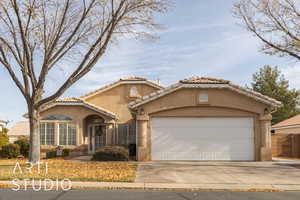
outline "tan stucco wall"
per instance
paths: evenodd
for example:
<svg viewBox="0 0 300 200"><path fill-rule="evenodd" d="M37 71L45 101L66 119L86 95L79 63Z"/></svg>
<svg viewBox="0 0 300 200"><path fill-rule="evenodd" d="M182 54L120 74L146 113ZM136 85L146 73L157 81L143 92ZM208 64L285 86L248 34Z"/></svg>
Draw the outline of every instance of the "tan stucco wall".
<svg viewBox="0 0 300 200"><path fill-rule="evenodd" d="M135 87L137 88L140 95L143 96L147 95L153 92L158 90L159 89L149 86L150 85L139 83L141 84L122 84L117 86L113 88L86 99L85 98L86 101L115 113L118 117L118 123L124 123L132 119L132 116L130 111L128 107L129 102L130 102L136 99L134 98L130 98L129 96L131 87Z"/></svg>
<svg viewBox="0 0 300 200"><path fill-rule="evenodd" d="M208 93L209 99L208 106L214 106L231 108L238 109L255 113L263 113L265 108L269 106L258 102L248 97L232 91L224 89L182 89L175 92L167 95L159 99L155 100L150 103L141 106L150 113L156 112L165 109L182 107L191 106L200 106L197 102L197 98L201 91Z"/></svg>
<svg viewBox="0 0 300 200"><path fill-rule="evenodd" d="M144 109L145 116L149 116L149 120L147 126L147 134L138 132L138 137L147 136L147 147L143 147L140 153L140 160L151 160L151 119L154 117L250 117L254 119L255 149L255 160L271 160L271 143L270 124L270 118L264 118L264 111L268 106L246 96L228 90L220 89L182 89L155 100L139 107ZM197 100L199 93L205 91L209 97L209 102L204 104L199 104ZM144 119L139 123L145 123ZM143 139L139 139L139 141L143 141Z"/></svg>
<svg viewBox="0 0 300 200"><path fill-rule="evenodd" d="M300 127L296 128L287 128L275 129L275 134L300 134Z"/></svg>

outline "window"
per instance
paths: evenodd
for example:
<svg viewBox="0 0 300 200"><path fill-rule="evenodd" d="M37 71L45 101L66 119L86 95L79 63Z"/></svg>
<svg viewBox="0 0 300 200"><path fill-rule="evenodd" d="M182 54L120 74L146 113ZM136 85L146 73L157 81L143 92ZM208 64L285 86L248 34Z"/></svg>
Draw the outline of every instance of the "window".
<svg viewBox="0 0 300 200"><path fill-rule="evenodd" d="M52 115L50 116L49 116L45 118L41 119L44 120L58 120L59 121L60 120L69 121L73 119L69 117L64 115Z"/></svg>
<svg viewBox="0 0 300 200"><path fill-rule="evenodd" d="M55 124L53 123L41 123L40 126L40 139L41 145L55 145L55 141L54 137L55 133Z"/></svg>
<svg viewBox="0 0 300 200"><path fill-rule="evenodd" d="M59 123L59 145L76 145L76 126L75 124L65 123Z"/></svg>
<svg viewBox="0 0 300 200"><path fill-rule="evenodd" d="M135 87L131 87L130 90L130 97L140 97L140 95L139 95L137 87L133 86Z"/></svg>
<svg viewBox="0 0 300 200"><path fill-rule="evenodd" d="M209 99L208 94L206 93L200 93L198 99L198 103L207 103Z"/></svg>

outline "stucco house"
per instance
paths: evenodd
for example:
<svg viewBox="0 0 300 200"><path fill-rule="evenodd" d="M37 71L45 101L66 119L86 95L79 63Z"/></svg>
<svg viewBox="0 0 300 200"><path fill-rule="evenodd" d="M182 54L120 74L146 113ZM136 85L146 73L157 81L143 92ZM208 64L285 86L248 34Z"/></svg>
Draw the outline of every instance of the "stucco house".
<svg viewBox="0 0 300 200"><path fill-rule="evenodd" d="M297 115L293 117L278 123L272 126L272 146L273 156L293 157L300 158L300 115Z"/></svg>
<svg viewBox="0 0 300 200"><path fill-rule="evenodd" d="M166 88L157 83L143 78L134 77L119 80L78 98L74 97L60 99L42 109L41 115L42 119L40 129L42 146L48 146L63 145L82 149L86 148L88 153L92 154L99 148L106 145L136 145L136 155L138 161L159 160L227 160L231 161L240 160L248 161L271 160L271 111L282 104L273 99L225 80L212 78L194 77L180 81Z"/></svg>
<svg viewBox="0 0 300 200"><path fill-rule="evenodd" d="M22 137L27 137L29 138L30 133L29 126L29 122L27 121L20 121L22 122L18 122L8 131L9 141L10 143L14 143L17 140Z"/></svg>

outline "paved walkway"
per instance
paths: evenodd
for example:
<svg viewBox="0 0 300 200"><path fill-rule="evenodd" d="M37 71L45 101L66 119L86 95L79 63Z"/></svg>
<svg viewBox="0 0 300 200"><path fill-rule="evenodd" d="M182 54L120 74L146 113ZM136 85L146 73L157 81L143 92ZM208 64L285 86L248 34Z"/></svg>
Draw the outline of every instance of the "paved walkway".
<svg viewBox="0 0 300 200"><path fill-rule="evenodd" d="M156 162L140 163L139 166L135 183L131 183L117 182L113 183L105 182L72 182L72 188L109 189L140 189L153 190L157 189L161 190L165 189L176 190L214 190L237 191L300 191L300 169L290 166L291 162L281 161L277 162ZM0 181L0 185L4 186L15 187L11 181ZM81 161L83 157L78 160Z"/></svg>
<svg viewBox="0 0 300 200"><path fill-rule="evenodd" d="M153 183L188 184L215 184L220 185L224 184L239 185L300 185L300 170L285 163L277 162L149 162L147 163L140 163L137 174L136 181L138 183Z"/></svg>

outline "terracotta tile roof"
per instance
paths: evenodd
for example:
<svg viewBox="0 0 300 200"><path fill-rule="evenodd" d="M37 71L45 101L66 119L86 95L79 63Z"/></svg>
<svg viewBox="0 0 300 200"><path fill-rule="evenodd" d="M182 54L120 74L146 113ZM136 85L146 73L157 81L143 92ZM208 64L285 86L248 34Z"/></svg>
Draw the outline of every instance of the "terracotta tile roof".
<svg viewBox="0 0 300 200"><path fill-rule="evenodd" d="M1 120L0 119L0 123L5 124L9 123L7 122L9 121Z"/></svg>
<svg viewBox="0 0 300 200"><path fill-rule="evenodd" d="M213 78L207 77L198 77L196 76L191 78L185 79L180 81L180 83L191 84L195 84L199 83L204 84L226 84L230 83L230 81L222 79Z"/></svg>
<svg viewBox="0 0 300 200"><path fill-rule="evenodd" d="M67 97L65 98L57 99L55 102L48 105L43 108L42 110L46 110L58 105L74 105L74 104L78 105L82 105L98 112L108 116L114 119L117 119L117 115L114 113L103 108L90 103L80 98L74 97Z"/></svg>
<svg viewBox="0 0 300 200"><path fill-rule="evenodd" d="M125 78L121 78L120 81L145 81L148 79L141 77L129 77Z"/></svg>
<svg viewBox="0 0 300 200"><path fill-rule="evenodd" d="M156 82L145 79L147 78L137 77L129 77L127 78L122 78L117 81L114 82L110 84L104 86L100 88L86 94L80 97L80 98L85 99L102 92L112 88L119 85L120 84L125 83L127 81L131 82L137 81L141 81L145 82L145 83L157 88L160 89L164 88L165 87Z"/></svg>
<svg viewBox="0 0 300 200"><path fill-rule="evenodd" d="M193 77L186 79L182 80L175 84L150 94L130 103L129 106L131 108L135 108L148 102L175 91L181 88L227 88L229 89L250 97L254 99L265 103L270 104L273 106L280 106L281 102L267 96L261 94L250 89L245 88L238 85L234 84L227 80L214 78L204 77Z"/></svg>
<svg viewBox="0 0 300 200"><path fill-rule="evenodd" d="M79 102L79 103L83 102L83 100L79 98L75 97L64 97L66 98L57 99L56 102L67 102L65 103L70 102Z"/></svg>
<svg viewBox="0 0 300 200"><path fill-rule="evenodd" d="M18 122L9 130L8 135L11 136L28 136L30 135L29 122L27 121L21 121L23 122Z"/></svg>
<svg viewBox="0 0 300 200"><path fill-rule="evenodd" d="M300 125L300 114L298 115L297 115L293 117L278 123L272 126L272 128L277 128L291 126Z"/></svg>

